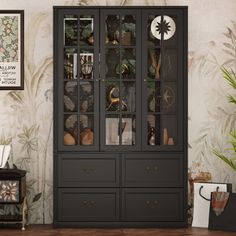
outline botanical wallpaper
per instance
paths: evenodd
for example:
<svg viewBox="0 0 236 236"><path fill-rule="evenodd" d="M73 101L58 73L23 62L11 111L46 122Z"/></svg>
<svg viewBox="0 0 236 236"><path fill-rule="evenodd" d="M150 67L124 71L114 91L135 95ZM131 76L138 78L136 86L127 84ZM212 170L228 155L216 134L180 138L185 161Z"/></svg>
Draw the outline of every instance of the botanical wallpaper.
<svg viewBox="0 0 236 236"><path fill-rule="evenodd" d="M1 9L25 9L25 51L24 55L25 65L25 89L21 91L0 91L0 108L1 112L0 119L0 144L12 143L13 149L10 162L11 166L15 166L27 170L27 200L29 208L29 223L51 223L53 206L53 180L52 176L53 170L53 103L52 99L53 93L53 49L53 5L172 5L188 5L189 9L188 18L188 39L189 61L188 84L189 149L188 161L189 169L189 180L200 179L221 182L232 182L235 191L236 187L236 174L227 165L212 154L212 149L216 148L223 151L229 147L229 132L236 127L236 111L235 106L228 103L226 95L235 93L223 79L220 69L222 65L236 71L236 18L235 13L236 1L232 0L225 1L219 0L119 0L43 0L39 1L21 0L0 0ZM15 210L7 206L5 209L0 209L0 214L6 213L13 214Z"/></svg>

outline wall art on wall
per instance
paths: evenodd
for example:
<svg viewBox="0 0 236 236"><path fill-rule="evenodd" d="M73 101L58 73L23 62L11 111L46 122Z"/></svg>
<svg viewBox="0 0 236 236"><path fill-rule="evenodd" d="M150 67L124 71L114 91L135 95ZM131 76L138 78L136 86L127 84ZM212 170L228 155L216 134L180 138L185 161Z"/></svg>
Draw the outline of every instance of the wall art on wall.
<svg viewBox="0 0 236 236"><path fill-rule="evenodd" d="M0 13L0 90L17 90L24 89L24 81L23 77L24 73L24 10L1 10Z"/></svg>

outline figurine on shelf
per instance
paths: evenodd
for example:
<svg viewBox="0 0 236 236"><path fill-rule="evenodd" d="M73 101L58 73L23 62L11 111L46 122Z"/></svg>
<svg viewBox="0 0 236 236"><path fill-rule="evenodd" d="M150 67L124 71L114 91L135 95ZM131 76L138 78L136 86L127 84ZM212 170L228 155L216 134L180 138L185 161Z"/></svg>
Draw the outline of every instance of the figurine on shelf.
<svg viewBox="0 0 236 236"><path fill-rule="evenodd" d="M81 145L93 145L94 135L93 130L92 132L91 128L85 128L80 134L80 141Z"/></svg>
<svg viewBox="0 0 236 236"><path fill-rule="evenodd" d="M156 145L155 140L155 138L156 132L154 127L150 127L150 129L148 135L148 144L151 145Z"/></svg>
<svg viewBox="0 0 236 236"><path fill-rule="evenodd" d="M118 92L119 95L119 88L117 87L112 87L109 92L109 104L106 110L108 110L112 107L110 106L117 105L118 105L119 108L120 99L119 96L114 96L114 93L117 92ZM127 105L122 99L121 103L122 107L122 110L127 110Z"/></svg>

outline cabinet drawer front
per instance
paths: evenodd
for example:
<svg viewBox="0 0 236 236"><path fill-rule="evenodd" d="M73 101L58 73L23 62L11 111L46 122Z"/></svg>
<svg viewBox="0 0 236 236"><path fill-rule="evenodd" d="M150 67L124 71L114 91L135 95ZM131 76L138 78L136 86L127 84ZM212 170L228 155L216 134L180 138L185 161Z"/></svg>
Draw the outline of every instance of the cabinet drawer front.
<svg viewBox="0 0 236 236"><path fill-rule="evenodd" d="M124 182L124 186L129 187L183 187L183 162L181 156L177 155L159 154L129 154L124 159L124 167L125 171Z"/></svg>
<svg viewBox="0 0 236 236"><path fill-rule="evenodd" d="M63 187L114 187L118 185L118 179L119 181L118 172L118 159L116 155L86 154L79 155L69 154L64 154L60 159L59 170L60 168L60 186Z"/></svg>
<svg viewBox="0 0 236 236"><path fill-rule="evenodd" d="M124 190L124 194L123 219L126 221L183 221L183 198L182 190L178 189L174 189L168 190L169 189L162 190L144 189L132 189L128 190Z"/></svg>
<svg viewBox="0 0 236 236"><path fill-rule="evenodd" d="M59 189L58 205L59 217L59 221L113 221L117 220L118 216L118 191L115 189L93 189Z"/></svg>

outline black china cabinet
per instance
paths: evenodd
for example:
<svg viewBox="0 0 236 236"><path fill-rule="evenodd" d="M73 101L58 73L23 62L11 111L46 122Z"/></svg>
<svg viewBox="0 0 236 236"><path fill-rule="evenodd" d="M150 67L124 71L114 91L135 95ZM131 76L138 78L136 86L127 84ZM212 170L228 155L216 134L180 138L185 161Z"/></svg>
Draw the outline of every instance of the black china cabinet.
<svg viewBox="0 0 236 236"><path fill-rule="evenodd" d="M164 226L183 227L187 225L187 7L156 7L54 7L54 226L107 227L159 227Z"/></svg>

